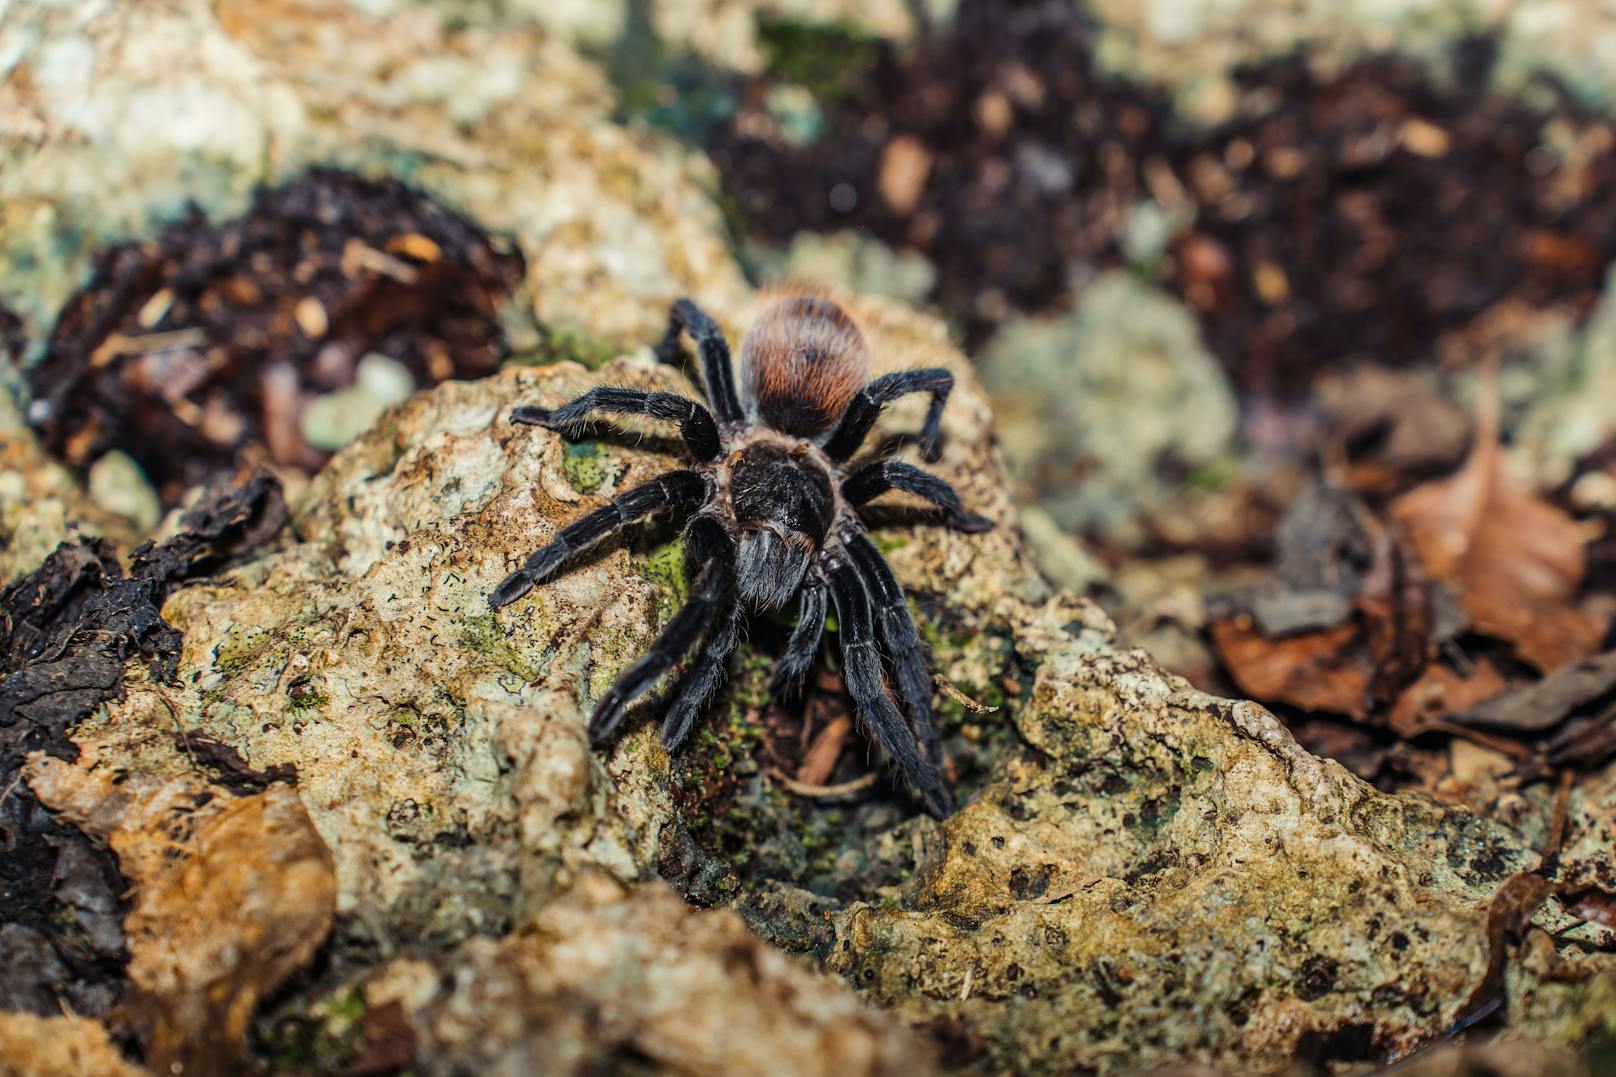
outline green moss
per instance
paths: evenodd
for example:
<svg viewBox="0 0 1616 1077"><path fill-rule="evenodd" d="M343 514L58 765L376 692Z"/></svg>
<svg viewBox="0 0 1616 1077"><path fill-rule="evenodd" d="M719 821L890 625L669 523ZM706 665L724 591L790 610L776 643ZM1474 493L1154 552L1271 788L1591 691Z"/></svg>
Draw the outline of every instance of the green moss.
<svg viewBox="0 0 1616 1077"><path fill-rule="evenodd" d="M787 17L759 16L758 35L768 73L774 80L800 84L821 102L832 103L848 99L856 94L880 56L881 44L877 39L852 24L844 22L819 22Z"/></svg>
<svg viewBox="0 0 1616 1077"><path fill-rule="evenodd" d="M363 1021L367 1008L362 991L357 986L338 992L301 1013L295 1013L279 1019L254 1045L256 1053L267 1061L270 1072L281 1073L342 1072L358 1058L363 1044Z"/></svg>
<svg viewBox="0 0 1616 1077"><path fill-rule="evenodd" d="M910 611L922 639L934 654L954 653L964 649L971 641L971 637L963 635L944 634L933 620L925 616L914 601L909 599Z"/></svg>
<svg viewBox="0 0 1616 1077"><path fill-rule="evenodd" d="M463 638L466 646L487 657L496 664L510 671L526 681L538 680L541 670L523 656L515 643L505 634L492 610L466 618L464 625L465 633Z"/></svg>
<svg viewBox="0 0 1616 1077"><path fill-rule="evenodd" d="M642 576L659 587L658 607L660 616L665 618L671 616L687 600L689 584L686 575L682 539L675 538L652 551L636 562L635 568Z"/></svg>
<svg viewBox="0 0 1616 1077"><path fill-rule="evenodd" d="M771 698L770 676L773 664L772 658L766 654L747 649L742 652L739 662L740 669L732 674L736 680L735 702L731 710L732 714L766 706ZM742 723L747 730L756 729L752 723Z"/></svg>
<svg viewBox="0 0 1616 1077"><path fill-rule="evenodd" d="M366 1003L362 992L356 987L331 997L319 1008L323 1013L329 1026L338 1032L343 1031L358 1024L366 1012Z"/></svg>
<svg viewBox="0 0 1616 1077"><path fill-rule="evenodd" d="M597 370L621 353L622 349L610 341L593 337L579 330L565 329L552 329L545 332L542 348L545 363L570 361L578 363L592 370Z"/></svg>
<svg viewBox="0 0 1616 1077"><path fill-rule="evenodd" d="M717 69L691 53L670 51L657 34L650 13L655 0L630 0L626 6L623 32L607 53L598 57L618 89L617 119L646 124L669 132L694 147L706 144L735 112L739 104L731 73Z"/></svg>
<svg viewBox="0 0 1616 1077"><path fill-rule="evenodd" d="M236 674L247 669L272 637L273 633L269 627L233 625L227 631L225 637L214 649L214 669L221 673Z"/></svg>
<svg viewBox="0 0 1616 1077"><path fill-rule="evenodd" d="M909 542L907 538L901 535L877 532L871 532L870 539L880 552L887 554L901 549L907 546Z"/></svg>
<svg viewBox="0 0 1616 1077"><path fill-rule="evenodd" d="M611 470L611 458L598 442L593 441L565 442L562 466L569 483L577 492L587 495L595 494L605 482Z"/></svg>
<svg viewBox="0 0 1616 1077"><path fill-rule="evenodd" d="M1228 457L1219 457L1197 467L1185 478L1185 487L1192 491L1202 493L1214 493L1228 486L1239 475L1239 463Z"/></svg>
<svg viewBox="0 0 1616 1077"><path fill-rule="evenodd" d="M303 692L295 692L289 693L288 698L294 714L304 714L322 708L330 701L328 695L316 689Z"/></svg>

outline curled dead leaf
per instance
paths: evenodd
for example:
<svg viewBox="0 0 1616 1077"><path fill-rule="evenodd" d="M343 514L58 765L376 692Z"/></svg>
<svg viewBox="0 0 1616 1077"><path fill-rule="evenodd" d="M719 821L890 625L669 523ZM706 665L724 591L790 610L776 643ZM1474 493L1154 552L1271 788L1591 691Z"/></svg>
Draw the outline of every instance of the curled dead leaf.
<svg viewBox="0 0 1616 1077"><path fill-rule="evenodd" d="M1262 633L1248 616L1212 623L1210 630L1216 649L1242 692L1259 700L1284 702L1301 708L1344 714L1361 720L1366 717L1370 670L1366 661L1351 649L1360 634L1357 626L1350 622L1332 629L1273 640Z"/></svg>
<svg viewBox="0 0 1616 1077"><path fill-rule="evenodd" d="M1454 712L1462 710L1506 691L1509 685L1494 663L1483 656L1472 661L1469 668L1461 673L1446 662L1432 662L1415 682L1402 691L1387 716L1387 725L1401 737L1410 738L1436 727L1438 722Z"/></svg>
<svg viewBox="0 0 1616 1077"><path fill-rule="evenodd" d="M254 796L230 797L183 779L131 777L115 785L108 774L94 769L95 752L87 750L75 764L36 753L30 758L25 777L43 802L111 845L135 895L125 926L130 954L129 975L136 991L129 1014L144 1042L147 1061L160 1072L221 1072L245 1060L244 1036L257 1002L310 959L330 928L337 896L332 860L294 790L277 784Z"/></svg>
<svg viewBox="0 0 1616 1077"><path fill-rule="evenodd" d="M1452 476L1418 486L1392 503L1392 515L1404 525L1427 573L1454 586L1476 630L1511 643L1522 658L1545 673L1594 652L1601 640L1604 627L1577 607L1576 596L1585 571L1585 539L1573 518L1519 484L1507 473L1499 446L1497 384L1490 374L1483 383L1474 444L1466 463Z"/></svg>
<svg viewBox="0 0 1616 1077"><path fill-rule="evenodd" d="M1568 664L1542 680L1482 700L1456 711L1451 718L1457 724L1521 731L1543 731L1555 726L1574 711L1616 691L1616 651Z"/></svg>

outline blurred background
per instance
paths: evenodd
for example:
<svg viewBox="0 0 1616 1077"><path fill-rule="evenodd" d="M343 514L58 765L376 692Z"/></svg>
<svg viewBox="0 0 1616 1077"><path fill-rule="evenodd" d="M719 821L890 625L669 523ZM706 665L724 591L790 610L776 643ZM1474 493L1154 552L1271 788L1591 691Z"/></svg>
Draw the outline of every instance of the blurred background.
<svg viewBox="0 0 1616 1077"><path fill-rule="evenodd" d="M249 462L273 464L293 489L393 403L434 382L563 358L594 365L656 336L667 281L700 280L710 294L785 278L902 298L945 319L989 388L1027 534L1050 581L1101 602L1127 639L1200 687L1262 700L1308 745L1387 789L1418 788L1485 810L1506 810L1519 783L1599 764L1615 751L1616 312L1606 278L1616 246L1616 22L1593 0L1217 0L573 0L371 0L345 7L241 1L212 5L201 48L188 6L154 7L109 34L98 5L28 5L0 15L8 168L0 167L0 344L16 358L11 393L53 460L85 473L104 531L138 539L212 476ZM614 199L667 220L672 246L613 216ZM715 252L698 235L716 203L728 249ZM736 255L747 282L710 269Z"/></svg>

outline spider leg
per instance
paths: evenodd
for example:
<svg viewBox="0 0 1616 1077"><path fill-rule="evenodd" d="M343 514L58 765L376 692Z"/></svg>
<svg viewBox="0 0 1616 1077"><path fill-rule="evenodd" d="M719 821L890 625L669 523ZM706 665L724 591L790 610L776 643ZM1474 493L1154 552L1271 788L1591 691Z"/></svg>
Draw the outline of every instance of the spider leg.
<svg viewBox="0 0 1616 1077"><path fill-rule="evenodd" d="M688 332L696 343L703 367L705 393L721 421L727 424L741 422L743 414L737 393L729 344L718 325L689 299L680 299L671 306L667 333L655 352L664 361L669 361L677 352L680 332Z"/></svg>
<svg viewBox="0 0 1616 1077"><path fill-rule="evenodd" d="M622 672L599 702L588 723L588 737L593 744L608 738L618 724L627 705L645 691L692 647L708 628L734 604L735 544L721 523L710 515L700 515L692 520L685 534L685 554L699 566L687 603L676 613L646 654Z"/></svg>
<svg viewBox="0 0 1616 1077"><path fill-rule="evenodd" d="M940 419L946 400L954 385L954 376L944 368L931 368L886 374L868 383L853 399L844 412L839 423L823 447L833 461L843 462L854 454L873 426L885 404L912 392L931 392L932 399L921 430L920 439L922 454L927 461L935 461L939 455Z"/></svg>
<svg viewBox="0 0 1616 1077"><path fill-rule="evenodd" d="M664 746L671 752L687 738L697 713L723 679L726 661L737 642L741 608L735 603L709 636L695 662L687 672L677 696L664 718L661 735Z"/></svg>
<svg viewBox="0 0 1616 1077"><path fill-rule="evenodd" d="M947 482L912 465L896 460L882 460L864 467L847 478L842 485L842 494L855 508L894 488L914 494L944 510L944 523L953 529L968 533L977 533L991 529L993 525L987 518L964 509L956 492Z"/></svg>
<svg viewBox="0 0 1616 1077"><path fill-rule="evenodd" d="M772 678L772 689L778 693L798 682L811 666L817 653L823 630L827 603L824 578L816 571L810 571L800 592L798 620L789 638L786 652L777 663Z"/></svg>
<svg viewBox="0 0 1616 1077"><path fill-rule="evenodd" d="M844 534L844 541L874 603L874 618L879 635L894 666L895 682L909 716L911 727L929 762L936 768L942 765L942 748L931 710L932 681L923 647L908 609L903 591L884 558L865 534Z"/></svg>
<svg viewBox="0 0 1616 1077"><path fill-rule="evenodd" d="M870 600L858 573L850 564L840 563L831 568L829 582L837 612L845 678L859 721L871 732L911 786L917 790L929 811L940 819L952 812L952 798L937 767L923 755L917 739L891 700L883 683L880 659L874 637Z"/></svg>
<svg viewBox="0 0 1616 1077"><path fill-rule="evenodd" d="M584 423L593 411L622 414L640 414L656 419L677 421L686 444L699 461L710 461L718 455L720 443L716 424L711 413L699 403L677 394L618 388L602 387L590 390L560 408L548 409L537 406L523 406L513 409L510 421L524 425L535 425L563 433L573 431Z"/></svg>
<svg viewBox="0 0 1616 1077"><path fill-rule="evenodd" d="M694 471L682 470L667 473L640 485L562 529L549 544L530 555L522 567L507 577L489 596L489 606L496 609L511 603L548 577L576 552L639 519L668 507L698 507L707 500L707 482Z"/></svg>

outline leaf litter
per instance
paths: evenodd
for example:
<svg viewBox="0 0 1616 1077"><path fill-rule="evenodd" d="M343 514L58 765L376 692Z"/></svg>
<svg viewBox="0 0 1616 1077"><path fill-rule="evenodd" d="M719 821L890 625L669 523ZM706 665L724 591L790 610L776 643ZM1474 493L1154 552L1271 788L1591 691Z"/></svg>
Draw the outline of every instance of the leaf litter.
<svg viewBox="0 0 1616 1077"><path fill-rule="evenodd" d="M82 752L68 732L104 702L123 697L127 662L140 657L157 684L171 677L182 639L158 612L167 596L186 582L211 573L271 539L288 517L277 480L259 473L214 483L181 519L179 533L159 544L149 543L132 552L127 572L105 541L63 543L39 568L0 590L0 620L5 640L0 653L0 892L0 1009L58 1020L63 1012L102 1018L125 1015L150 940L141 925L158 896L105 814L69 811L40 786L40 767L72 771ZM174 851L172 827L149 843L150 855L162 859ZM166 1057L149 1025L133 1031L157 1057ZM200 785L185 806L187 817L214 797ZM104 774L108 802L129 795ZM190 935L229 939L211 925ZM259 778L236 773L237 788L248 788ZM294 776L282 772L260 778L288 780Z"/></svg>

